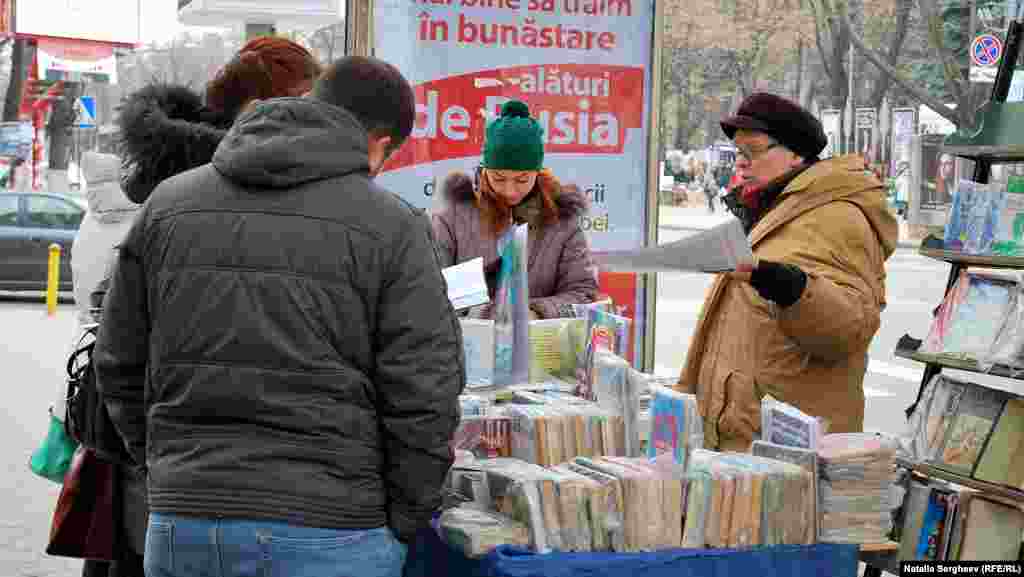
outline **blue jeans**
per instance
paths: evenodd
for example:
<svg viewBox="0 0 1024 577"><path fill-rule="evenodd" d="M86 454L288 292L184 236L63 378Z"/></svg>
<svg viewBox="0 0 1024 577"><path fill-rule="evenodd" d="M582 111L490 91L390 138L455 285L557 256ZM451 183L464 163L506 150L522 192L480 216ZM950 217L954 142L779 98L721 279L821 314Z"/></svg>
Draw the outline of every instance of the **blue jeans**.
<svg viewBox="0 0 1024 577"><path fill-rule="evenodd" d="M388 527L368 530L337 530L295 526L277 522L203 518L151 513L149 521L144 562L146 577L401 577L407 553L406 546L397 541Z"/></svg>

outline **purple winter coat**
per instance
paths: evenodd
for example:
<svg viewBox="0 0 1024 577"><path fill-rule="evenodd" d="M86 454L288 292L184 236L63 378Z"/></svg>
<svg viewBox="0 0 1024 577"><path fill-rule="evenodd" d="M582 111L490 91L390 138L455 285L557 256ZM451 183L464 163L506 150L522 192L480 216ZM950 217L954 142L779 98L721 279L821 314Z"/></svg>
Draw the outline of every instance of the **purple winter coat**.
<svg viewBox="0 0 1024 577"><path fill-rule="evenodd" d="M572 317L571 305L595 302L598 294L597 270L592 262L587 238L579 223L579 218L588 209L588 199L574 186L564 186L557 200L560 211L560 220L554 224L530 228L528 265L530 308L542 318ZM433 229L440 255L442 268L481 257L486 265L497 260L497 239L487 233L475 200L472 178L463 173L455 173L446 178L442 191L443 205L432 212Z"/></svg>

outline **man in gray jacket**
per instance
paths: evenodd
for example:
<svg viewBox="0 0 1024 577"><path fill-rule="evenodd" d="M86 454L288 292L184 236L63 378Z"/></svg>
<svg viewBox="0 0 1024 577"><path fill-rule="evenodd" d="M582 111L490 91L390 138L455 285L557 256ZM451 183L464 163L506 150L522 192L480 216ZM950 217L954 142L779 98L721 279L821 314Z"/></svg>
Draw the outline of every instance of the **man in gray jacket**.
<svg viewBox="0 0 1024 577"><path fill-rule="evenodd" d="M104 309L95 358L99 386L114 421L138 461L148 466L150 516L145 558L148 577L273 574L293 576L400 576L408 542L440 503L440 489L453 459L449 446L458 418L457 398L465 382L460 331L446 292L427 217L372 181L388 157L411 133L415 108L412 87L393 66L371 58L348 57L331 66L307 97L260 102L241 117L219 146L212 163L163 181L146 203L123 244Z"/></svg>

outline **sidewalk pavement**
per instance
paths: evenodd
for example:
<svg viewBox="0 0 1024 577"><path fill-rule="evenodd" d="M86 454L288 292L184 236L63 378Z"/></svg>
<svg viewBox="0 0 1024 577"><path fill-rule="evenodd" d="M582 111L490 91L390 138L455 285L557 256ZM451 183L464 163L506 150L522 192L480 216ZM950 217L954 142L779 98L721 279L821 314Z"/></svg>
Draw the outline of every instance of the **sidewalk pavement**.
<svg viewBox="0 0 1024 577"><path fill-rule="evenodd" d="M733 217L726 209L719 207L714 214L710 214L705 207L659 205L659 228L676 231L682 231L697 232L709 229ZM922 241L909 238L908 228L904 220L900 220L900 239L898 243L898 248L916 250Z"/></svg>

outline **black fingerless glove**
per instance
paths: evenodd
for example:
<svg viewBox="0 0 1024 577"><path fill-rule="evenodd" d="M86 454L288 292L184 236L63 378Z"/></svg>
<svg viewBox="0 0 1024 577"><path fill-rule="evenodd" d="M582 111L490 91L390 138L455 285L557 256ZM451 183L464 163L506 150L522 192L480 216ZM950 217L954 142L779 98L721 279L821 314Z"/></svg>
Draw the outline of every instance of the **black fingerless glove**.
<svg viewBox="0 0 1024 577"><path fill-rule="evenodd" d="M800 299L807 284L807 275L796 266L768 261L760 261L752 273L750 283L763 299L772 301L782 307L789 307Z"/></svg>
<svg viewBox="0 0 1024 577"><path fill-rule="evenodd" d="M497 287L498 277L502 261L501 257L498 258L486 265L485 264L484 271L485 279L488 289L489 298L493 301L495 299Z"/></svg>

